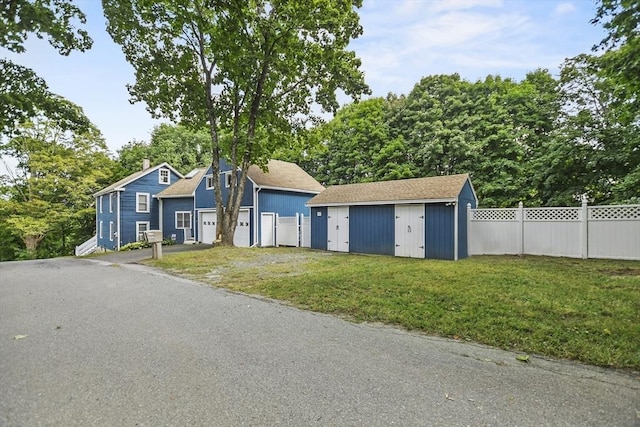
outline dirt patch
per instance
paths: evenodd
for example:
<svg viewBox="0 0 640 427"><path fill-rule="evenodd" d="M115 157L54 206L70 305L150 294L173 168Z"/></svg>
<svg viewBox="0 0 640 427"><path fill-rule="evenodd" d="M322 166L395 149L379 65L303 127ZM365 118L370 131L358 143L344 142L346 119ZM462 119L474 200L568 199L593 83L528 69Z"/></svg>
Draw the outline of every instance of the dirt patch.
<svg viewBox="0 0 640 427"><path fill-rule="evenodd" d="M636 268L632 268L626 267L627 268L610 269L604 270L600 270L602 273L613 276L640 276L640 269Z"/></svg>

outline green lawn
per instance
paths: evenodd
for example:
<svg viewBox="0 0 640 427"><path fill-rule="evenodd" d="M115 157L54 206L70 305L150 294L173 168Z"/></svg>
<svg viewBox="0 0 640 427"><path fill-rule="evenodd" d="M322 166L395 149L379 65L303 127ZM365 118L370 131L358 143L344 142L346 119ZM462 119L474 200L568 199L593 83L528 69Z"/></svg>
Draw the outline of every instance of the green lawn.
<svg viewBox="0 0 640 427"><path fill-rule="evenodd" d="M575 360L595 365L636 369L640 368L640 262L628 261L584 260L542 257L482 256L456 261L421 260L369 255L340 254L299 249L277 248L263 249L216 248L209 250L166 255L164 260L148 262L176 274L217 286L285 301L304 309L344 316L355 321L380 322L436 335L477 342L516 351Z"/></svg>

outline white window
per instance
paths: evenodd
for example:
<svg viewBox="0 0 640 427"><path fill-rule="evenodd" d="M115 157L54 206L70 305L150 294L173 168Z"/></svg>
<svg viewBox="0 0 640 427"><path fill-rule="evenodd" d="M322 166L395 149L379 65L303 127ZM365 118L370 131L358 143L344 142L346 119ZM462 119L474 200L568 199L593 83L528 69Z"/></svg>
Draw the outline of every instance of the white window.
<svg viewBox="0 0 640 427"><path fill-rule="evenodd" d="M206 189L213 189L215 186L215 181L212 175L208 175L207 177L206 175Z"/></svg>
<svg viewBox="0 0 640 427"><path fill-rule="evenodd" d="M99 199L99 212L102 213L103 211L103 196L101 195Z"/></svg>
<svg viewBox="0 0 640 427"><path fill-rule="evenodd" d="M99 238L102 239L103 237L103 221L100 221L99 224Z"/></svg>
<svg viewBox="0 0 640 427"><path fill-rule="evenodd" d="M231 185L231 172L226 172L225 171L224 176L225 187L229 188Z"/></svg>
<svg viewBox="0 0 640 427"><path fill-rule="evenodd" d="M114 199L116 195L116 193L110 193L109 196L109 212L112 213L113 211Z"/></svg>
<svg viewBox="0 0 640 427"><path fill-rule="evenodd" d="M137 241L141 241L145 239L145 232L149 230L150 228L150 223L145 221L146 222L136 222L136 231Z"/></svg>
<svg viewBox="0 0 640 427"><path fill-rule="evenodd" d="M178 229L190 229L191 227L191 212L187 211L177 211L175 214L175 228Z"/></svg>
<svg viewBox="0 0 640 427"><path fill-rule="evenodd" d="M141 213L149 213L150 211L150 194L148 193L136 193L136 212Z"/></svg>
<svg viewBox="0 0 640 427"><path fill-rule="evenodd" d="M115 234L114 224L113 221L110 221L109 224L109 240L112 241L114 240Z"/></svg>
<svg viewBox="0 0 640 427"><path fill-rule="evenodd" d="M170 173L169 169L166 169L162 168L164 169L159 169L159 183L162 184L170 184Z"/></svg>

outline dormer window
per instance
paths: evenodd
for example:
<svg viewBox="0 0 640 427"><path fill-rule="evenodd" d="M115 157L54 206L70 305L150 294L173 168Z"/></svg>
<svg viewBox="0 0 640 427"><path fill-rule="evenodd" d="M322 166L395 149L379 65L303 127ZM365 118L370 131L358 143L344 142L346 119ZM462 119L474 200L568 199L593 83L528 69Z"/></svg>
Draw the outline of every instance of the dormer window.
<svg viewBox="0 0 640 427"><path fill-rule="evenodd" d="M213 189L215 186L215 181L212 175L208 175L207 177L206 175L206 189Z"/></svg>
<svg viewBox="0 0 640 427"><path fill-rule="evenodd" d="M164 169L159 169L159 183L162 184L166 184L166 185L170 184L170 173L169 169L168 169L162 168Z"/></svg>

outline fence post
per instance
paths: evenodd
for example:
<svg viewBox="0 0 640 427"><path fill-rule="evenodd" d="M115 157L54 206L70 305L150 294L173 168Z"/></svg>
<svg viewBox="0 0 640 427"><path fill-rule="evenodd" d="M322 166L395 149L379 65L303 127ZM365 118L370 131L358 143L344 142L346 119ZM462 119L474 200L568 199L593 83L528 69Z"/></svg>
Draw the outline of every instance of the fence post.
<svg viewBox="0 0 640 427"><path fill-rule="evenodd" d="M584 194L582 198L581 221L581 230L582 256L583 260L588 258L588 213L587 198Z"/></svg>
<svg viewBox="0 0 640 427"><path fill-rule="evenodd" d="M466 226L467 238L467 256L469 257L472 255L471 250L471 233L472 235L471 226L471 203L467 203L466 210L467 208L466 216L467 228Z"/></svg>
<svg viewBox="0 0 640 427"><path fill-rule="evenodd" d="M518 211L517 215L518 225L518 255L524 255L524 212L523 203L521 200L518 205Z"/></svg>
<svg viewBox="0 0 640 427"><path fill-rule="evenodd" d="M296 213L296 247L300 247L301 245L301 240L302 232L301 234L302 228L302 222L301 215L300 213Z"/></svg>

